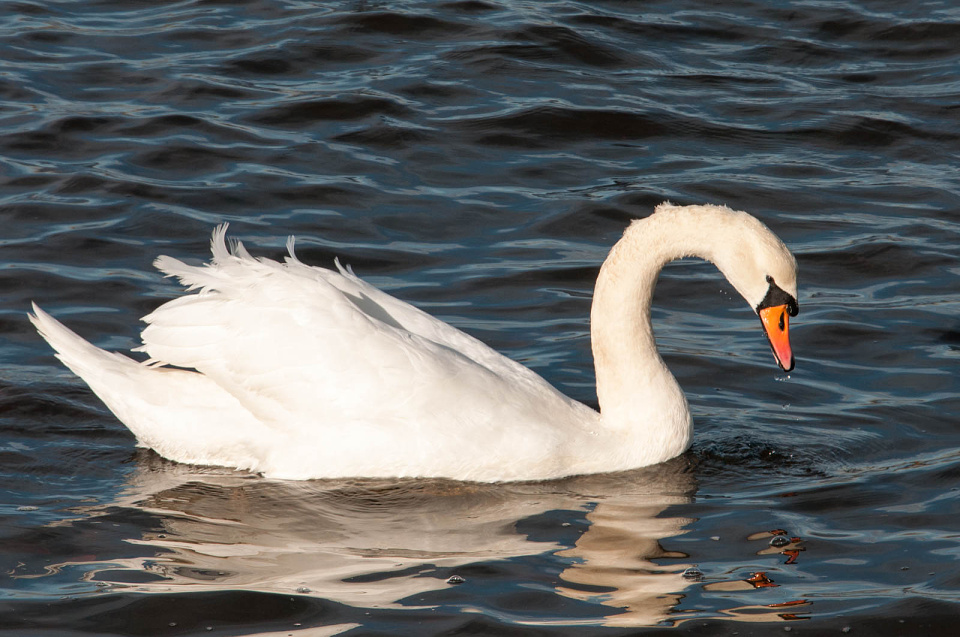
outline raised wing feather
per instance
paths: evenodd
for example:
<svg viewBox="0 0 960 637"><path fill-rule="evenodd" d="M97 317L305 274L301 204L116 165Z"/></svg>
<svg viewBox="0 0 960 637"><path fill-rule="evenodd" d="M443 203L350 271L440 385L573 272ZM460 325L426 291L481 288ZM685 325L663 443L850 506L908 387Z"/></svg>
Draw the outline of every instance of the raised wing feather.
<svg viewBox="0 0 960 637"><path fill-rule="evenodd" d="M343 267L338 260L335 262L340 276L329 270L308 266L299 261L295 255L293 236L286 243L290 254L286 259L287 266L293 271L305 276L321 277L344 293L364 313L417 335L458 352L496 373L522 376L524 382L540 384L546 382L526 367L504 356L481 341L413 306L386 293L356 276L350 268Z"/></svg>

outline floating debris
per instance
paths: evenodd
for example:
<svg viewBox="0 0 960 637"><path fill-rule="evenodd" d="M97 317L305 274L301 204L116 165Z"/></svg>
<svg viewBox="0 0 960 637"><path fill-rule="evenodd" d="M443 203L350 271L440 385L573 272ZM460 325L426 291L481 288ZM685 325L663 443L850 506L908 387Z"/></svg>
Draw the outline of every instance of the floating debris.
<svg viewBox="0 0 960 637"><path fill-rule="evenodd" d="M785 607L806 606L810 604L810 602L803 600L792 600L792 601L770 604L766 605L766 607L771 608L781 608Z"/></svg>
<svg viewBox="0 0 960 637"><path fill-rule="evenodd" d="M772 580L766 576L765 572L756 572L744 581L750 584L755 588L775 587L779 586Z"/></svg>

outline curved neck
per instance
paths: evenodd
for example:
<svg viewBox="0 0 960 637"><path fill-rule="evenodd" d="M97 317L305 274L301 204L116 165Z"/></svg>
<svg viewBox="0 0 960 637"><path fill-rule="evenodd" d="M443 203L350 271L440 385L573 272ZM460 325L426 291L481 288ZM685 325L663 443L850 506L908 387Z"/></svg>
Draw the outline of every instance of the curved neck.
<svg viewBox="0 0 960 637"><path fill-rule="evenodd" d="M689 445L692 438L692 420L684 394L657 351L651 323L650 308L657 277L666 263L685 256L698 256L711 259L712 251L697 231L701 220L692 215L679 216L657 214L632 223L605 260L597 280L591 312L591 334L602 426L622 435L624 445L635 449L624 452L643 456L643 462L658 462L682 453Z"/></svg>

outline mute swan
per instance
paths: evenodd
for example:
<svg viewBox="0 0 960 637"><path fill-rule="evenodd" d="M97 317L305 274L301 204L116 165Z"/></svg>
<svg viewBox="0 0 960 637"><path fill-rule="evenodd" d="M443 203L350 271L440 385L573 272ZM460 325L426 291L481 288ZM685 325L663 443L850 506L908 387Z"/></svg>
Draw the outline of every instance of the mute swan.
<svg viewBox="0 0 960 637"><path fill-rule="evenodd" d="M67 367L83 379L144 446L173 461L238 468L287 479L422 476L491 482L548 479L579 474L619 471L658 463L683 453L691 443L693 423L684 394L656 350L649 307L658 273L669 260L696 255L713 262L758 314L780 368L792 370L793 358L788 338L789 316L797 315L796 262L787 248L767 227L749 214L713 205L678 207L665 202L649 217L632 222L604 262L597 280L591 313L591 333L600 413L563 395L540 376L457 329L371 286L337 263L338 272L304 265L294 254L292 237L285 263L253 258L239 242L228 251L223 224L212 233L212 262L195 268L165 255L154 261L157 268L198 292L169 301L144 318L143 346L150 359L145 364L92 346L35 305L30 319Z"/></svg>

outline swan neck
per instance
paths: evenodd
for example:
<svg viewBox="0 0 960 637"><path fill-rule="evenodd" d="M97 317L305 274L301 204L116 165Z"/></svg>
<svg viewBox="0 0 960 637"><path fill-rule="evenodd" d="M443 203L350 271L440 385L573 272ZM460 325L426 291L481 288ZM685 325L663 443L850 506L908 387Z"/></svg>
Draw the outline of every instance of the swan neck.
<svg viewBox="0 0 960 637"><path fill-rule="evenodd" d="M629 439L650 456L645 461L658 462L682 453L689 445L692 435L692 421L684 394L658 352L652 326L650 309L657 277L666 263L678 258L695 254L709 258L708 249L694 244L686 224L665 223L655 215L633 223L610 252L598 276L591 313L591 334L602 426L606 429L629 433Z"/></svg>

